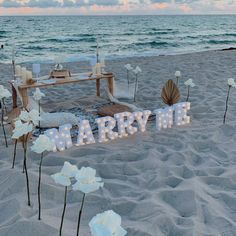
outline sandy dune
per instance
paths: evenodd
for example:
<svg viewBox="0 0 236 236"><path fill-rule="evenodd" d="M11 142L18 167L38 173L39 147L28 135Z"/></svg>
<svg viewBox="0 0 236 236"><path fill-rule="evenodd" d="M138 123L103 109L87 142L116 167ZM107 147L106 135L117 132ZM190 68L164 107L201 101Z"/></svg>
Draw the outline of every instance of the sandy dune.
<svg viewBox="0 0 236 236"><path fill-rule="evenodd" d="M138 99L136 105L143 108L153 110L164 106L160 97L160 91L165 81L173 77L176 70L182 70L183 77L180 82L180 88L182 96L181 101L185 101L187 91L184 85L185 80L192 78L197 86L192 89L190 98L191 104L191 124L184 127L177 127L159 132L155 130L155 121L149 122L147 128L147 132L104 144L97 144L73 148L60 153L50 153L45 157L43 165L42 205L43 209L42 213L43 219L40 223L37 219L37 184L39 156L30 152L28 160L33 207L26 207L25 182L25 177L22 173L22 151L19 145L16 167L14 170L10 169L13 150L12 144L7 150L1 143L0 166L0 236L57 236L63 204L63 188L55 184L49 175L59 171L65 160L69 161L79 167L90 166L96 169L98 174L105 183L104 188L88 196L85 205L85 209L82 221L82 236L90 235L88 225L91 218L96 214L109 209L113 209L122 216L122 225L128 232L128 236L236 236L236 130L235 124L236 110L236 90L232 90L226 126L222 124L227 88L227 79L236 75L236 51L214 51L192 54L156 57L122 59L108 62L108 70L116 73L117 79L125 81L126 73L122 66L128 62L141 67L143 72L140 78ZM93 96L95 91L94 83L68 88L59 87L44 91L48 97L43 101L45 110L67 105L65 101L59 104L65 97L71 107L86 104L85 99L80 103L80 97ZM80 201L82 197L80 193L70 191L68 201L63 235L68 236L75 235L77 218ZM10 76L10 66L1 65L1 81L5 86ZM76 71L77 64L69 64L69 69ZM48 71L49 65L45 65L43 71Z"/></svg>

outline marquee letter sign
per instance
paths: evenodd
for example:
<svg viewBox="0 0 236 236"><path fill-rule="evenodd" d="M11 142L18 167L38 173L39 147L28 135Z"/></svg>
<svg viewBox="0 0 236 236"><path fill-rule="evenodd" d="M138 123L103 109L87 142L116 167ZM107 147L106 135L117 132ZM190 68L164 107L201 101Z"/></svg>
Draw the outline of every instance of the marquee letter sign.
<svg viewBox="0 0 236 236"><path fill-rule="evenodd" d="M116 139L118 137L118 133L113 131L116 125L116 120L114 118L107 116L109 117L97 118L96 121L98 125L99 142L107 142L107 141Z"/></svg>
<svg viewBox="0 0 236 236"><path fill-rule="evenodd" d="M79 125L79 130L78 135L77 142L76 146L79 146L87 144L91 144L95 143L95 141L90 124L88 120L82 120Z"/></svg>
<svg viewBox="0 0 236 236"><path fill-rule="evenodd" d="M55 128L53 129L46 130L45 133L51 140L54 144L54 151L58 150L61 151L66 150L64 149L69 148L73 146L71 137L70 130L72 127L72 125L71 124L67 124L59 127L59 131L56 129Z"/></svg>
<svg viewBox="0 0 236 236"><path fill-rule="evenodd" d="M107 116L108 117L97 118L96 122L98 126L98 142L102 143L111 140L113 140L131 135L139 131L141 132L145 132L148 119L152 112L148 110L144 110L146 111L130 112L126 112L115 114L114 118ZM190 118L187 114L187 111L190 110L190 102L182 102L174 105L170 107L155 110L154 113L156 116L156 127L159 132L162 129L171 128L174 124L178 126L184 125L190 123ZM59 130L55 129L50 129L45 131L45 134L52 140L55 145L54 151L62 151L69 148L73 145L70 132L72 125L67 123L66 125L60 126ZM96 142L94 138L90 124L88 120L82 120L79 125L77 141L76 146L79 146L87 144L92 144ZM137 127L133 126L135 121L137 122ZM118 132L114 131L115 128L117 128Z"/></svg>

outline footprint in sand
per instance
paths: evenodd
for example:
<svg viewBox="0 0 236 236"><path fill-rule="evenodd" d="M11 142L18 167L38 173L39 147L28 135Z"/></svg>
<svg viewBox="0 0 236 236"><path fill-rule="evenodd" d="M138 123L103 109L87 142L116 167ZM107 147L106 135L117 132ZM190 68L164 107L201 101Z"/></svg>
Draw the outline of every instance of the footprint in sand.
<svg viewBox="0 0 236 236"><path fill-rule="evenodd" d="M174 190L172 191L164 191L160 193L160 195L161 199L169 205L175 210L177 211L180 216L184 217L188 217L192 216L196 214L196 204L195 195L193 191L189 190L180 190L176 191Z"/></svg>

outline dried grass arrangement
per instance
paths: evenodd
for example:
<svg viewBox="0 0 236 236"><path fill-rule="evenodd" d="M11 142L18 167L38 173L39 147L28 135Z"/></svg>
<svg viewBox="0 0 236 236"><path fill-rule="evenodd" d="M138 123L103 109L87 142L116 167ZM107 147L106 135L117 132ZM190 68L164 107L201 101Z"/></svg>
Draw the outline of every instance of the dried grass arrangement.
<svg viewBox="0 0 236 236"><path fill-rule="evenodd" d="M180 93L178 88L176 84L171 80L172 79L168 80L164 87L163 86L161 97L162 95L163 102L168 105L171 106L179 101L180 97Z"/></svg>

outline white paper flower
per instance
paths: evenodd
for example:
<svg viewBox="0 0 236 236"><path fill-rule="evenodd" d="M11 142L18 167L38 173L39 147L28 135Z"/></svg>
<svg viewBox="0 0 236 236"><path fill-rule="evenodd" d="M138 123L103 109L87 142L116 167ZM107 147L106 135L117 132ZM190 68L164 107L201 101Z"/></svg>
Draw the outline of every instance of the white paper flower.
<svg viewBox="0 0 236 236"><path fill-rule="evenodd" d="M128 71L133 70L133 66L132 68L131 64L127 64L124 66Z"/></svg>
<svg viewBox="0 0 236 236"><path fill-rule="evenodd" d="M180 71L176 71L175 73L175 77L181 77L181 72Z"/></svg>
<svg viewBox="0 0 236 236"><path fill-rule="evenodd" d="M236 87L236 84L234 79L233 78L229 78L231 79L228 79L228 85L232 87Z"/></svg>
<svg viewBox="0 0 236 236"><path fill-rule="evenodd" d="M138 66L136 66L136 67L133 71L136 75L142 72L141 68Z"/></svg>
<svg viewBox="0 0 236 236"><path fill-rule="evenodd" d="M71 181L69 177L64 175L60 172L58 173L57 173L53 175L50 176L54 179L55 183L59 184L63 186L67 187L71 185Z"/></svg>
<svg viewBox="0 0 236 236"><path fill-rule="evenodd" d="M33 125L28 123L22 123L22 121L21 120L17 120L15 123L15 128L14 128L12 137L13 139L17 139L21 137L26 134L27 134L33 130Z"/></svg>
<svg viewBox="0 0 236 236"><path fill-rule="evenodd" d="M191 88L195 87L195 83L191 82L193 83L189 83L191 84L189 85Z"/></svg>
<svg viewBox="0 0 236 236"><path fill-rule="evenodd" d="M75 177L76 173L78 172L78 168L74 165L73 165L66 161L65 163L64 161L64 165L60 172L55 174L51 176L57 184L60 184L67 187L71 185L71 181L70 178Z"/></svg>
<svg viewBox="0 0 236 236"><path fill-rule="evenodd" d="M187 86L194 87L195 87L195 84L192 79L187 80L184 84Z"/></svg>
<svg viewBox="0 0 236 236"><path fill-rule="evenodd" d="M185 83L183 83L187 86L191 86L189 85L193 82L192 79L188 79L190 80L185 81Z"/></svg>
<svg viewBox="0 0 236 236"><path fill-rule="evenodd" d="M89 167L82 167L77 173L75 177L77 181L73 186L73 189L74 191L79 190L85 194L90 193L95 191L100 188L98 187L103 187L104 183L102 182L100 177L96 177L96 170Z"/></svg>
<svg viewBox="0 0 236 236"><path fill-rule="evenodd" d="M98 214L92 218L92 219L89 224L90 229L92 236L123 236L127 234L127 231L121 227L121 218L118 214L111 210L107 211L103 212L105 213Z"/></svg>
<svg viewBox="0 0 236 236"><path fill-rule="evenodd" d="M20 116L17 118L25 122L30 122L30 120L29 113L26 111L21 111Z"/></svg>
<svg viewBox="0 0 236 236"><path fill-rule="evenodd" d="M3 87L5 86L0 85L0 100L4 98L7 98L11 96L11 94L8 90Z"/></svg>
<svg viewBox="0 0 236 236"><path fill-rule="evenodd" d="M78 169L76 165L73 165L66 161L65 163L64 161L64 165L61 171L61 173L65 176L69 177L70 178L75 177L78 172Z"/></svg>
<svg viewBox="0 0 236 236"><path fill-rule="evenodd" d="M21 111L21 113L19 117L19 119L23 121L28 123L32 122L35 126L36 125L39 123L37 122L41 120L41 119L39 115L39 112L36 110L34 109L29 112L25 111Z"/></svg>
<svg viewBox="0 0 236 236"><path fill-rule="evenodd" d="M41 92L39 88L36 88L35 92L33 94L33 98L37 101L41 100L43 96L44 98L45 96L45 94Z"/></svg>
<svg viewBox="0 0 236 236"><path fill-rule="evenodd" d="M33 147L32 145L31 150L39 154L43 153L45 151L49 151L47 152L53 151L54 147L54 145L50 139L50 138L45 135L40 135L33 143Z"/></svg>

